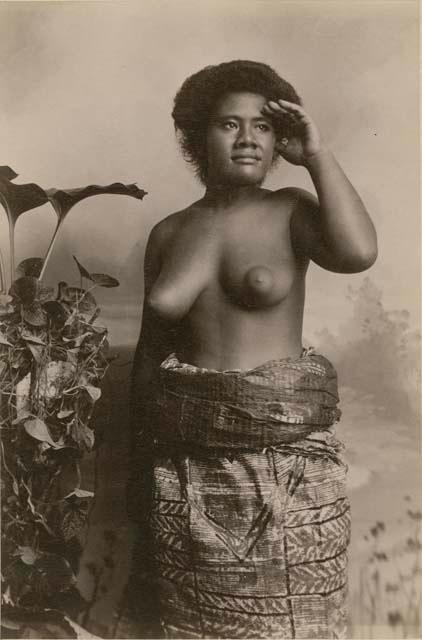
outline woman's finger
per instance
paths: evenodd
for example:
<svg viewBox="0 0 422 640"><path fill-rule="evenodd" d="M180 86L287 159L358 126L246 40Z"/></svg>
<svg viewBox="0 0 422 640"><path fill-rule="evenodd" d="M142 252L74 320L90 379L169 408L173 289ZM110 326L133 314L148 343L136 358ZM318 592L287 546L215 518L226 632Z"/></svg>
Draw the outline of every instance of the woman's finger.
<svg viewBox="0 0 422 640"><path fill-rule="evenodd" d="M274 111L280 111L284 108L282 106L277 103L273 101L268 101L263 107Z"/></svg>
<svg viewBox="0 0 422 640"><path fill-rule="evenodd" d="M296 118L295 114L274 103L274 106L269 104L264 105L262 109L263 112L272 115L282 115L286 117L291 119L296 120Z"/></svg>
<svg viewBox="0 0 422 640"><path fill-rule="evenodd" d="M272 109L284 109L290 112L305 112L300 106L281 99L277 100L279 101L269 100L263 107L268 107Z"/></svg>
<svg viewBox="0 0 422 640"><path fill-rule="evenodd" d="M277 102L272 101L268 101L264 106L263 109L268 109L272 111L282 112L294 117L296 116L296 111L292 109L290 109L282 105Z"/></svg>
<svg viewBox="0 0 422 640"><path fill-rule="evenodd" d="M284 109L290 113L294 113L294 115L300 119L310 119L308 114L306 112L301 106L291 102L280 99L278 102L279 106Z"/></svg>
<svg viewBox="0 0 422 640"><path fill-rule="evenodd" d="M288 101L281 99L277 100L277 104L279 104L285 108L289 110L291 110L299 112L304 112L304 109L299 104Z"/></svg>

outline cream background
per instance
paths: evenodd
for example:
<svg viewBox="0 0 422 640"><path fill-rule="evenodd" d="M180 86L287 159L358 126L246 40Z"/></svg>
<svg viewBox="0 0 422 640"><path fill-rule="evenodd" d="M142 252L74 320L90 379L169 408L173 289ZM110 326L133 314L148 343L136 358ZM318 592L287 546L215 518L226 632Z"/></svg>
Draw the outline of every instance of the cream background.
<svg viewBox="0 0 422 640"><path fill-rule="evenodd" d="M16 182L36 182L45 187L78 187L89 183L136 182L150 193L142 202L115 196L100 196L78 204L68 217L46 277L52 280L77 278L71 257L72 252L93 271L104 269L121 279L122 288L98 293L108 315L127 317L128 322L110 322L113 343L132 343L139 329L139 303L141 295L143 249L147 233L156 221L201 196L202 190L178 152L170 115L174 94L187 76L205 65L237 58L256 59L270 64L292 82L372 214L379 236L379 259L368 275L383 289L385 308L408 308L413 326L419 325L420 277L418 58L418 3L406 0L375 2L239 0L225 1L147 0L127 2L0 2L0 56L2 61L0 103L3 162L20 174ZM358 286L366 274L341 276L325 272L314 265L309 274L305 335L311 337L322 326L334 331L350 312L345 296L347 285ZM23 215L17 225L17 259L43 253L55 221L49 206ZM313 189L306 171L283 162L268 180L269 188L295 184ZM7 238L4 219L0 221L2 246Z"/></svg>
<svg viewBox="0 0 422 640"><path fill-rule="evenodd" d="M394 361L400 333L391 338L375 312L374 322L380 333L368 358L358 316L346 296L348 284L357 290L367 275L382 292L385 310L408 309L412 328L420 328L419 26L418 3L401 0L368 1L198 0L135 0L131 2L0 2L0 138L3 161L20 174L16 182L37 182L44 187L78 187L91 183L136 182L150 193L142 202L116 196L100 196L82 202L69 214L46 276L54 284L60 279L78 282L72 252L91 271L106 271L120 279L121 287L96 293L120 359L110 372L96 424L102 445L95 454L98 489L78 585L89 598L93 584L84 564L87 558L101 564L103 529L117 532L116 572L106 579L111 590L94 606L88 628L104 638L110 635L113 613L126 581L132 540L125 510L124 488L128 470L128 434L127 397L131 352L139 331L143 253L147 234L155 222L202 195L202 190L181 158L175 140L170 114L174 95L185 78L203 66L237 58L257 59L273 66L295 86L370 211L379 234L379 258L369 272L352 275L331 274L314 266L309 271L304 336L318 347L318 331L325 328L337 339L332 350L339 367L343 416L338 433L346 443L353 522L350 570L351 637L398 637L387 621L387 614L402 606L381 596L383 610L378 612L375 625L367 627L367 598L361 587L361 575L369 566L371 542L364 539L376 521L386 522L385 546L389 554L403 545L410 532L404 496L412 496L411 508L420 508L420 419L411 410L404 411L407 397L416 408L420 383L417 371ZM17 259L43 254L54 226L54 213L48 206L22 215L17 226ZM269 187L295 185L313 189L305 170L282 163L267 182ZM93 455L85 461L84 487L94 486ZM7 223L0 213L0 245L6 248ZM382 577L392 581L390 562ZM368 295L363 302L364 313L369 307ZM414 335L408 350L418 343Z"/></svg>

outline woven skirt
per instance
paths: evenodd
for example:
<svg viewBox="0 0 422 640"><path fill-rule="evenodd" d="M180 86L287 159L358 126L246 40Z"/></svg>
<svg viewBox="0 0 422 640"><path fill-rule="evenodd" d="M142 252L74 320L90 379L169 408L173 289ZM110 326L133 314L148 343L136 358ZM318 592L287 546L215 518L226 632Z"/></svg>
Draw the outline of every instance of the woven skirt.
<svg viewBox="0 0 422 640"><path fill-rule="evenodd" d="M158 614L164 638L346 638L347 551L350 535L350 508L345 492L346 467L341 458L341 445L334 435L331 426L339 417L336 373L329 361L311 351L296 359L273 360L248 371L214 371L180 363L173 353L161 366L161 388L157 398L159 418L155 430L153 476L149 525L153 572L150 580L158 595Z"/></svg>

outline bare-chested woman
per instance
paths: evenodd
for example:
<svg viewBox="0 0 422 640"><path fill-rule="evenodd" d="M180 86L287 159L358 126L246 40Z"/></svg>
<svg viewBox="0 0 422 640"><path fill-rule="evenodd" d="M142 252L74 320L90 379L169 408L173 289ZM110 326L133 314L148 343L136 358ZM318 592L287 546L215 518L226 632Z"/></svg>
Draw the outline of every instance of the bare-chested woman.
<svg viewBox="0 0 422 640"><path fill-rule="evenodd" d="M289 637L340 637L345 635L346 550L349 538L349 507L344 491L345 466L330 427L339 417L335 370L324 357L301 347L306 273L310 259L331 272L354 273L370 268L377 255L376 233L365 207L292 87L266 65L247 61L234 61L202 70L187 80L176 97L173 115L184 151L206 188L203 198L166 218L151 231L145 258L145 298L142 327L133 370L134 429L140 433L139 479L150 500L136 504L148 533L148 581L158 603L157 616L165 637ZM292 186L270 192L261 185L279 156L309 172L318 197Z"/></svg>

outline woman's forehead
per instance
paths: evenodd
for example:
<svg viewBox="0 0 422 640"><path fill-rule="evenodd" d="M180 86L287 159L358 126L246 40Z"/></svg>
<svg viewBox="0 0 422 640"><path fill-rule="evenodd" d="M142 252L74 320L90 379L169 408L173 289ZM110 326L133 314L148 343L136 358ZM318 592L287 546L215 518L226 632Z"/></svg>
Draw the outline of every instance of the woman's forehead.
<svg viewBox="0 0 422 640"><path fill-rule="evenodd" d="M218 117L232 115L237 115L240 117L252 117L263 116L261 112L263 107L268 100L262 95L249 92L230 92L221 97L216 106L213 116Z"/></svg>

